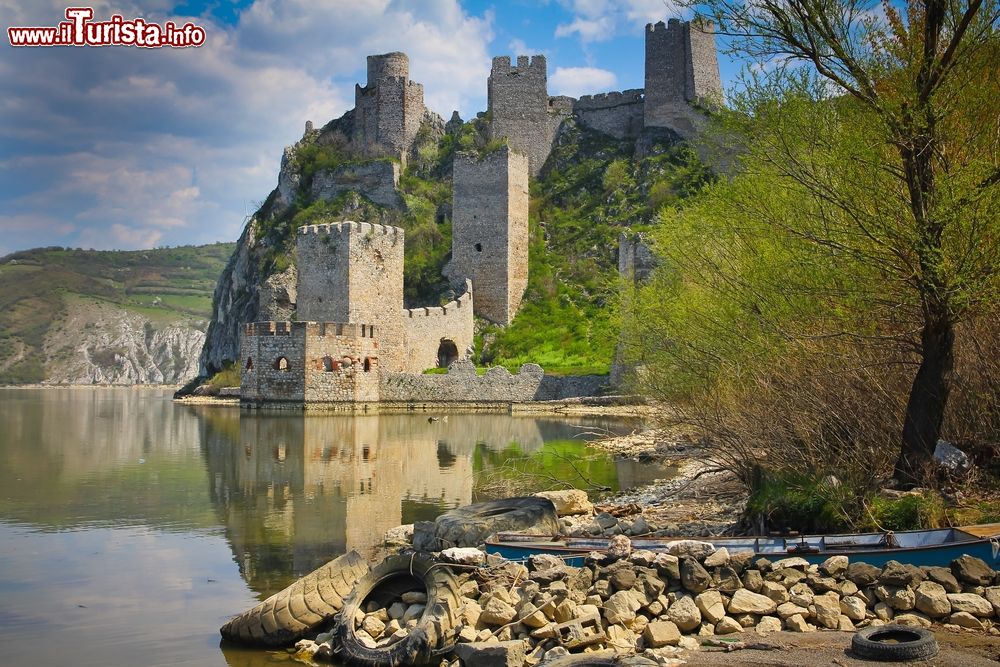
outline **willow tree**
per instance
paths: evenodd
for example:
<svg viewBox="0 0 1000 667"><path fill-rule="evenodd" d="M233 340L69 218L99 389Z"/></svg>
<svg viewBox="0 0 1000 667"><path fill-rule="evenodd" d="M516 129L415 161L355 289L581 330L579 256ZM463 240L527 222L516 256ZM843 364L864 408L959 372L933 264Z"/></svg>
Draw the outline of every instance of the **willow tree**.
<svg viewBox="0 0 1000 667"><path fill-rule="evenodd" d="M846 267L861 267L863 273L877 276L904 313L911 304L911 331L896 326L901 342L910 345L919 361L906 404L896 476L913 483L931 458L940 433L953 384L956 325L996 295L1000 254L997 201L1000 194L1000 104L997 0L910 1L903 7L864 0L707 0L694 4L700 20L710 21L735 54L754 59L760 67L747 80L743 111L743 150L768 165L778 179L771 186L786 187L800 195L780 224L799 241L842 254ZM765 133L755 135L753 116L766 109L781 117L769 102L808 90L816 103L851 107L864 131L847 144L816 126L805 128L799 123L770 123ZM842 165L811 159L814 147L817 154L838 155Z"/></svg>

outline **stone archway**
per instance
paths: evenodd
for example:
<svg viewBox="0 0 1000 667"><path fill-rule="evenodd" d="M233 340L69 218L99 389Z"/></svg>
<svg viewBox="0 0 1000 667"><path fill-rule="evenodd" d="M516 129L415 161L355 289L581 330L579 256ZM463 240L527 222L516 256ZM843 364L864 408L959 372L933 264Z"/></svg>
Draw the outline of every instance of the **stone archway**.
<svg viewBox="0 0 1000 667"><path fill-rule="evenodd" d="M454 341L447 339L441 339L437 353L438 367L443 368L448 368L452 362L456 361L459 357L458 348Z"/></svg>

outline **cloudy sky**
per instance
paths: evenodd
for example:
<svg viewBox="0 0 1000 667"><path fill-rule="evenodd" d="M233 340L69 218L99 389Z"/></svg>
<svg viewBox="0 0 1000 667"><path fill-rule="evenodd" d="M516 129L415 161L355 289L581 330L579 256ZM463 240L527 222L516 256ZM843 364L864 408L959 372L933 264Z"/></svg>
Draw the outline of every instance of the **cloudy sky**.
<svg viewBox="0 0 1000 667"><path fill-rule="evenodd" d="M6 39L8 26L56 26L68 4L51 0L0 0L0 245L0 255L40 245L130 249L236 239L246 218L275 186L282 147L297 141L308 118L320 126L353 106L354 82L364 82L365 55L402 49L411 57L411 79L424 84L427 106L447 118L455 108L466 118L485 108L486 81L492 56L543 53L548 57L550 94L574 95L643 86L643 26L679 14L670 0L551 0L547 2L460 0L93 0L96 21L115 14L159 23L192 21L205 28L208 37L203 47L183 49L93 48L12 48ZM720 56L724 83L733 80L737 68Z"/></svg>

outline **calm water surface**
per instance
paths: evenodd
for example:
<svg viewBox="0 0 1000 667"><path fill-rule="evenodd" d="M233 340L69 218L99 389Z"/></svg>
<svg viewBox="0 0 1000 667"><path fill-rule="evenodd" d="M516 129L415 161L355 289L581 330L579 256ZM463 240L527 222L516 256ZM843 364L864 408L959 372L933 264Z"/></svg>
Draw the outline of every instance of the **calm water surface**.
<svg viewBox="0 0 1000 667"><path fill-rule="evenodd" d="M627 431L633 426L622 421L458 415L432 422L425 416L346 416L253 415L231 408L175 405L165 390L68 388L64 389L0 389L0 666L223 665L265 666L288 658L278 653L221 648L216 628L229 618L348 549L369 550L389 527L435 516L443 510L501 493L509 470L536 471L540 478L553 477L617 489L669 475L671 471L613 459L587 447L584 441L600 430Z"/></svg>

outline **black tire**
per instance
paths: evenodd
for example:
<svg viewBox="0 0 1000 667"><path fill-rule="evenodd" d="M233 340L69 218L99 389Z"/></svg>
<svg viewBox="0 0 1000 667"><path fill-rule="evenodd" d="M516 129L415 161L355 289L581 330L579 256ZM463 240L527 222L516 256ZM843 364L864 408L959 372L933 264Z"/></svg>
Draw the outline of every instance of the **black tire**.
<svg viewBox="0 0 1000 667"><path fill-rule="evenodd" d="M239 643L272 648L288 646L332 619L343 606L344 600L350 593L356 581L368 572L368 562L354 550L327 563L254 607L231 619L220 630L222 637L227 640Z"/></svg>
<svg viewBox="0 0 1000 667"><path fill-rule="evenodd" d="M925 629L899 625L884 625L886 626L870 627L857 632L853 637L851 651L854 657L870 660L899 662L925 659L935 656L939 650L934 634Z"/></svg>
<svg viewBox="0 0 1000 667"><path fill-rule="evenodd" d="M497 532L524 532L554 535L561 531L554 504L545 498L531 496L479 503L453 509L439 516L433 524L426 522L415 526L413 542L415 548L422 551L438 551L451 547L477 547Z"/></svg>
<svg viewBox="0 0 1000 667"><path fill-rule="evenodd" d="M448 568L420 554L412 552L389 557L360 579L335 620L335 644L340 657L348 663L372 667L428 664L437 656L452 650L456 641L462 605L458 582ZM387 646L372 648L361 643L355 632L355 615L371 599L383 605L407 591L426 591L427 601L424 612L407 637Z"/></svg>

